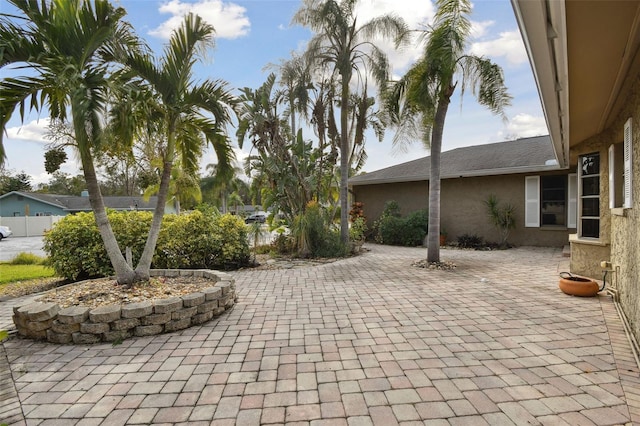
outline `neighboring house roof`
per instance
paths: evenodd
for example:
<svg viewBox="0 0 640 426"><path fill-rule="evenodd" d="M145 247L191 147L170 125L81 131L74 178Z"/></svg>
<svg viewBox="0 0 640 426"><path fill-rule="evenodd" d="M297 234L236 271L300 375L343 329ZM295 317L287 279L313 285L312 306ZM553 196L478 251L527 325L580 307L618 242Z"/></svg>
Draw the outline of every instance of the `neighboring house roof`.
<svg viewBox="0 0 640 426"><path fill-rule="evenodd" d="M14 194L55 206L69 212L92 211L88 196L76 196L15 191L0 196L0 199L7 197ZM146 202L143 197L137 196L103 196L104 203L107 208L118 210L128 210L132 208L139 210L152 210L155 208L157 197L151 197Z"/></svg>
<svg viewBox="0 0 640 426"><path fill-rule="evenodd" d="M498 175L546 171L559 169L553 147L549 136L540 136L536 137L524 138L511 141L488 144L454 149L441 153L441 179L463 177ZM349 184L354 186L361 185L386 183L420 181L429 180L430 170L430 156L422 158L350 178Z"/></svg>

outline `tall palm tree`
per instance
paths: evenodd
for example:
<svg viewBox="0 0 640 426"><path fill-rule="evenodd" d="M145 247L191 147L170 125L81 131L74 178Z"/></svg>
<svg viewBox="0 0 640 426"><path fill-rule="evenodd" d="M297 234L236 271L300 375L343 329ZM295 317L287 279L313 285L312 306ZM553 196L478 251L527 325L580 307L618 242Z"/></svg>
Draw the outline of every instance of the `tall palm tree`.
<svg viewBox="0 0 640 426"><path fill-rule="evenodd" d="M308 62L304 56L293 53L292 58L286 61L281 61L280 65L274 67L279 71L279 83L283 90L282 96L284 102L288 103L288 108L286 112L289 115L292 139L296 137L298 128L298 122L295 117L299 114L306 118L308 111L307 107L310 100L309 90L313 87L312 82L311 70Z"/></svg>
<svg viewBox="0 0 640 426"><path fill-rule="evenodd" d="M161 150L162 168L154 216L145 247L135 271L137 280L148 278L154 252L170 187L172 169L178 155L182 173L193 178L195 184L199 167L199 158L204 144L210 144L216 153L218 160L218 172L224 174L231 166L234 154L224 128L230 123L236 99L227 88L227 83L222 80L197 82L193 79L194 66L203 50L213 44L214 28L196 15L188 14L179 28L174 31L161 59L156 63L151 56L133 51L125 63L133 73L134 82L140 76L144 81L136 86L142 88L140 92L133 90L128 92L134 100L126 100L114 114L116 132L126 138L133 138L137 132L158 131L166 137ZM135 102L139 97L143 102Z"/></svg>
<svg viewBox="0 0 640 426"><path fill-rule="evenodd" d="M127 263L119 247L108 220L94 165L94 154L102 150L107 139L104 132L103 119L107 113L107 104L114 60L119 60L127 50L139 50L140 44L129 25L122 20L126 10L112 7L106 0L85 1L81 0L55 0L38 2L29 0L7 0L19 11L21 16L2 14L0 18L0 67L11 65L16 69L25 69L25 75L4 78L0 83L0 161L4 160L4 150L1 144L7 122L17 108L23 121L26 107L40 111L47 107L52 121L71 122L75 139L75 147L79 154L91 204L97 225L118 279L126 282L134 279L134 271Z"/></svg>
<svg viewBox="0 0 640 426"><path fill-rule="evenodd" d="M361 88L366 84L366 74L370 73L380 87L388 81L389 65L386 55L371 39L380 36L394 39L398 44L407 34L405 23L398 18L390 15L381 16L360 24L355 14L356 0L304 0L303 5L293 17L293 22L306 26L317 33L308 44L307 56L323 66L330 65L332 73L338 77L339 84L340 126L340 174L341 240L345 245L348 241L348 181L350 166L351 141L349 137L349 103L352 83Z"/></svg>
<svg viewBox="0 0 640 426"><path fill-rule="evenodd" d="M433 27L426 33L427 39L423 55L401 80L391 86L386 102L392 121L400 130L396 136L395 142L401 142L419 134L430 150L429 207L428 240L427 261L432 262L440 262L439 238L440 228L440 162L444 125L451 98L460 81L462 94L465 90L470 89L478 102L494 113L504 117L504 108L509 105L511 98L505 85L502 69L488 59L465 53L472 26L469 19L471 8L469 0L437 0L437 7Z"/></svg>

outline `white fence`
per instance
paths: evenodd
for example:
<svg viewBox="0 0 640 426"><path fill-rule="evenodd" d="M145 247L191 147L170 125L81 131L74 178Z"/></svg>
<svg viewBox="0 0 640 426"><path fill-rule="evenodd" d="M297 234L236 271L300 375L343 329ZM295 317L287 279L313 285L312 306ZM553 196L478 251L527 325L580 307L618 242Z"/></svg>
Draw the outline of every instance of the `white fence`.
<svg viewBox="0 0 640 426"><path fill-rule="evenodd" d="M65 216L22 216L20 217L0 217L0 225L7 226L12 230L14 236L18 237L33 236L42 236L47 231L51 229L53 225Z"/></svg>

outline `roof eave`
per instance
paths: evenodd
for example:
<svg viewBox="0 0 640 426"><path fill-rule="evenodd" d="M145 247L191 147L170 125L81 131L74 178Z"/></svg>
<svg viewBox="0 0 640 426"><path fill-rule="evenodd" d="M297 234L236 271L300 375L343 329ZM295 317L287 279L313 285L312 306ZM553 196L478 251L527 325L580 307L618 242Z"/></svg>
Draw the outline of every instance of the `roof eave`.
<svg viewBox="0 0 640 426"><path fill-rule="evenodd" d="M532 0L511 0L517 22L520 29L536 83L546 121L558 163L561 168L569 166L569 92L565 5L564 1Z"/></svg>

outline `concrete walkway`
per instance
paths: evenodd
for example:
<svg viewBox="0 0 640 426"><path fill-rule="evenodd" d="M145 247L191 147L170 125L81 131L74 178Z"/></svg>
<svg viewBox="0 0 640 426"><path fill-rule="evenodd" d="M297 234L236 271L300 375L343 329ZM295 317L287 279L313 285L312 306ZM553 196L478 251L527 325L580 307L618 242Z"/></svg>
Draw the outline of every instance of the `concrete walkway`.
<svg viewBox="0 0 640 426"><path fill-rule="evenodd" d="M67 346L38 343L14 338L4 343L1 352L0 422L35 425L203 424L232 425L284 424L293 425L508 425L512 424L597 425L640 424L640 374L610 297L576 298L562 294L557 287L558 264L564 261L560 249L521 248L494 252L443 250L442 258L457 263L457 271L427 271L410 265L427 254L424 250L369 245L370 251L361 256L320 266L297 269L235 272L240 301L233 310L212 322L177 333L127 340L119 345Z"/></svg>

